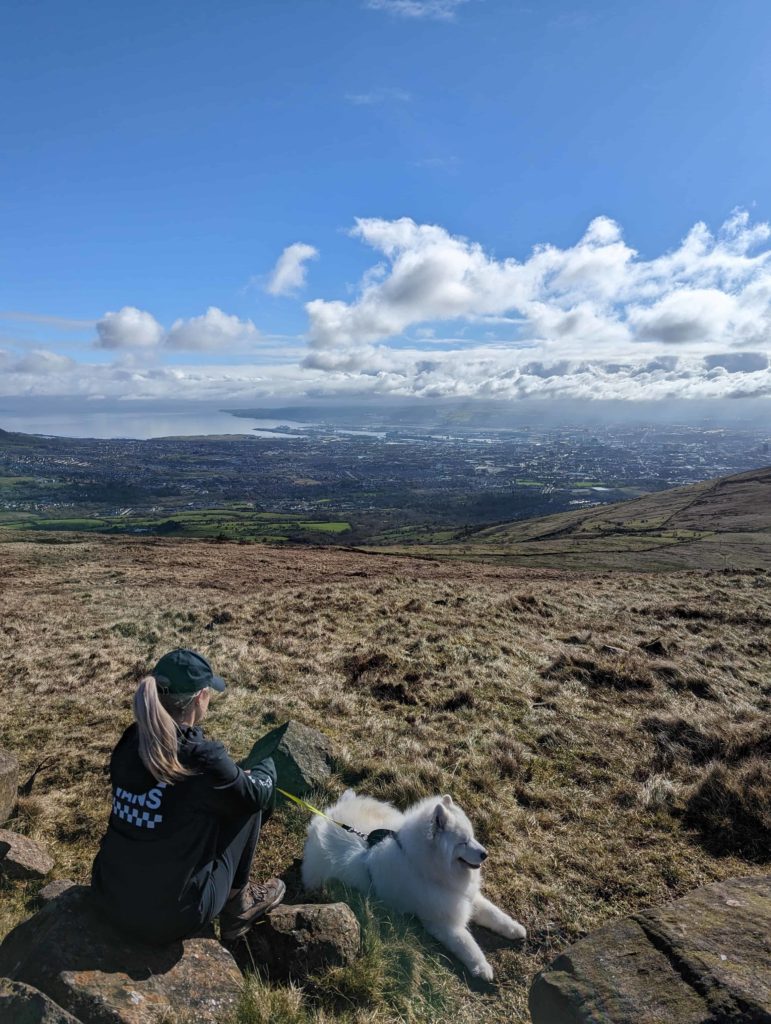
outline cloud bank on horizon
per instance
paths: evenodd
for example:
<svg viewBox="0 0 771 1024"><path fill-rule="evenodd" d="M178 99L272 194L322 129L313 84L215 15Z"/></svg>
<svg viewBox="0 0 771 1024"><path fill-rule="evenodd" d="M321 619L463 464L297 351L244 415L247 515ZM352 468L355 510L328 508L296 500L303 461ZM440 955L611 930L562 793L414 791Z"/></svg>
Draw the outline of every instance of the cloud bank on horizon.
<svg viewBox="0 0 771 1024"><path fill-rule="evenodd" d="M359 218L350 234L373 251L376 259L347 298L316 298L305 303L309 331L278 359L254 323L211 307L201 316L177 319L167 330L148 312L128 305L97 320L94 347L115 354L115 363L80 362L42 348L22 354L0 350L3 395L39 394L147 398L241 399L251 396L375 394L501 398L653 399L771 397L771 227L738 210L714 233L698 222L675 249L650 259L642 258L624 239L620 225L606 216L596 217L573 246L537 245L527 259L497 258L476 242L410 219ZM307 265L319 252L303 242L286 247L265 286L271 295L293 296L305 285ZM181 352L216 353L216 365L164 365L163 360Z"/></svg>

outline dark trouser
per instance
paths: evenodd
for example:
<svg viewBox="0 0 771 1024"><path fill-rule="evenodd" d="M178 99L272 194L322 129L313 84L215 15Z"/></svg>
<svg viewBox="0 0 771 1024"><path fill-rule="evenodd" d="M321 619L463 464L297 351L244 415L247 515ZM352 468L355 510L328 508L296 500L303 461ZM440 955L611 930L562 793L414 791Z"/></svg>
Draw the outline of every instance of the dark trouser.
<svg viewBox="0 0 771 1024"><path fill-rule="evenodd" d="M270 816L270 811L223 822L220 828L213 860L203 866L193 877L177 902L170 893L171 903L161 906L157 899L149 906L141 899L141 885L137 889L136 898L126 899L126 880L118 873L110 872L103 878L100 851L94 863L92 882L94 894L107 917L119 928L148 943L161 945L193 935L210 925L222 910L232 889L242 888L247 882L262 822Z"/></svg>
<svg viewBox="0 0 771 1024"><path fill-rule="evenodd" d="M249 880L250 869L259 837L263 815L259 812L247 818L225 823L220 830L215 859L207 870L207 877L199 906L201 927L210 923L221 913L232 889L242 889Z"/></svg>
<svg viewBox="0 0 771 1024"><path fill-rule="evenodd" d="M133 898L128 898L125 881L116 870L106 871L106 879L102 879L101 850L97 855L93 867L92 887L98 903L114 925L144 942L160 945L197 934L211 924L224 906L231 889L241 889L247 884L261 825L270 815L269 811L259 812L221 823L213 860L201 867L190 880L186 890L175 900L173 892L169 893L169 902L162 905L157 898L149 905L142 900L141 886L134 880L137 890Z"/></svg>

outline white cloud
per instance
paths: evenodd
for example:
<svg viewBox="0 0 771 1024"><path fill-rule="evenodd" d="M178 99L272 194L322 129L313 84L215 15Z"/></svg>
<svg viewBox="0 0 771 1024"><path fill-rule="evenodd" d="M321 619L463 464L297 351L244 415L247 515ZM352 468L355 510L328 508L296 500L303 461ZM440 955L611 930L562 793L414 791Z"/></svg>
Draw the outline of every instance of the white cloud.
<svg viewBox="0 0 771 1024"><path fill-rule="evenodd" d="M455 17L456 10L469 0L366 0L365 6L370 9L386 11L391 14L408 18L418 19L451 20Z"/></svg>
<svg viewBox="0 0 771 1024"><path fill-rule="evenodd" d="M241 320L236 316L227 314L216 307L210 307L204 315L186 319L177 319L166 335L164 345L171 349L191 351L212 351L237 348L256 342L260 339L260 333L251 320Z"/></svg>
<svg viewBox="0 0 771 1024"><path fill-rule="evenodd" d="M723 336L728 328L735 310L736 304L732 296L716 289L693 289L683 288L666 295L652 306L631 309L628 318L639 339L677 344L687 342L697 342Z"/></svg>
<svg viewBox="0 0 771 1024"><path fill-rule="evenodd" d="M391 102L404 103L411 102L412 98L411 94L406 90L398 88L380 88L366 92L346 94L345 99L352 104L367 106Z"/></svg>
<svg viewBox="0 0 771 1024"><path fill-rule="evenodd" d="M163 336L163 328L151 314L130 306L126 306L117 312L107 312L96 324L99 347L107 349L152 349L159 344Z"/></svg>
<svg viewBox="0 0 771 1024"><path fill-rule="evenodd" d="M367 279L356 302L314 300L306 305L310 321L312 344L316 347L353 345L383 339L401 332L411 325L428 321L498 314L531 301L533 270L513 260L498 262L489 258L479 245L451 235L439 226L417 224L408 217L393 221L359 218L352 233L390 260L389 272L377 280Z"/></svg>
<svg viewBox="0 0 771 1024"><path fill-rule="evenodd" d="M527 260L494 259L481 246L435 225L417 224L411 220L358 219L352 233L389 261L376 276L366 274L354 302L317 299L307 303L312 348L338 350L383 341L415 325L460 319L474 321L510 317L521 322L518 341L552 347L574 355L616 348L638 348L690 344L707 349L734 345L767 346L771 338L771 252L767 248L753 255L752 250L768 237L767 225L750 226L744 215L735 215L714 238L703 225L697 225L675 251L645 262L624 242L619 226L606 217L597 217L574 246L564 249L548 245L537 246Z"/></svg>
<svg viewBox="0 0 771 1024"><path fill-rule="evenodd" d="M0 396L73 396L123 399L252 400L259 395L277 397L368 395L518 399L644 400L767 397L771 408L771 367L762 368L765 353L729 353L714 357L712 366L692 355L623 362L595 359L550 361L489 344L470 351L395 350L381 346L350 353L312 352L313 367L287 363L278 366L230 365L179 366L67 363L55 368L51 362L18 362L3 366L0 382ZM751 356L740 364L728 360L738 356Z"/></svg>
<svg viewBox="0 0 771 1024"><path fill-rule="evenodd" d="M298 290L304 286L306 281L307 261L317 258L319 254L316 248L304 243L298 242L286 247L279 258L266 286L266 291L273 295L288 295Z"/></svg>
<svg viewBox="0 0 771 1024"><path fill-rule="evenodd" d="M97 347L122 351L136 360L140 355L158 354L162 349L193 351L231 351L240 349L260 340L261 334L251 320L242 320L213 306L202 315L186 319L178 318L168 331L148 312L132 307L124 307L118 312L108 312L97 323Z"/></svg>
<svg viewBox="0 0 771 1024"><path fill-rule="evenodd" d="M754 373L768 369L769 365L769 357L766 353L748 352L733 352L731 353L718 353L706 357L704 361L708 370L722 368L728 373Z"/></svg>
<svg viewBox="0 0 771 1024"><path fill-rule="evenodd" d="M624 241L620 226L608 217L596 217L573 247L538 245L525 260L491 257L480 245L437 226L409 220L358 219L351 233L375 251L379 260L363 277L351 301L315 299L307 304L310 348L304 366L329 373L359 374L399 393L433 394L560 395L617 398L710 396L766 392L769 377L767 353L771 350L771 232L766 224L751 225L747 213L737 212L713 235L704 224L696 224L676 249L645 261ZM434 338L430 351L409 351L403 347L407 330L419 339L445 322L457 339L460 325L484 338L493 324L498 343L459 344Z"/></svg>
<svg viewBox="0 0 771 1024"><path fill-rule="evenodd" d="M150 314L128 306L98 322L99 346L119 350L120 361L105 366L77 363L52 353L0 354L0 386L6 394L54 394L228 399L259 395L343 395L452 396L509 399L552 398L637 400L771 396L771 232L766 224L751 224L746 213L736 213L715 233L698 223L673 250L644 260L624 239L620 226L608 217L596 217L572 246L537 245L524 259L494 256L477 243L439 227L410 220L358 219L351 234L373 251L373 261L347 299L317 298L306 304L309 321L307 346L298 351L299 339L265 339L252 323L213 307L201 316L177 320L167 332ZM215 351L217 365L161 366L172 350ZM236 358L247 350L253 362L246 367Z"/></svg>
<svg viewBox="0 0 771 1024"><path fill-rule="evenodd" d="M78 364L68 356L41 349L35 349L18 359L10 362L8 372L18 374L45 375L73 370Z"/></svg>

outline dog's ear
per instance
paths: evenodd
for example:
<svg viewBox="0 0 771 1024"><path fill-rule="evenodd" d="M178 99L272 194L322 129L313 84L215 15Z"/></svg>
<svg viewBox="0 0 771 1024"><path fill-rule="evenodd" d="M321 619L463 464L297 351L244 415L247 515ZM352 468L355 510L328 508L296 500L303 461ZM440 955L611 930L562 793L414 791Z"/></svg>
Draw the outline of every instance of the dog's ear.
<svg viewBox="0 0 771 1024"><path fill-rule="evenodd" d="M453 802L451 797L449 794L445 794L442 798L442 803L447 807L453 806Z"/></svg>
<svg viewBox="0 0 771 1024"><path fill-rule="evenodd" d="M443 803L438 803L435 809L433 820L435 832L441 831L446 827L449 822L449 816Z"/></svg>

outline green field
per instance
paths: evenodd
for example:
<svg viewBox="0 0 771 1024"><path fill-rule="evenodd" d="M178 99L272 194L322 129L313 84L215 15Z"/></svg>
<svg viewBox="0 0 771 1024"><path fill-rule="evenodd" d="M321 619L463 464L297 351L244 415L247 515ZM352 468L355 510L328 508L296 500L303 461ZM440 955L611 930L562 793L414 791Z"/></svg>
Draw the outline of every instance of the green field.
<svg viewBox="0 0 771 1024"><path fill-rule="evenodd" d="M13 487L22 484L33 484L37 483L37 479L33 477L17 476L0 476L0 487Z"/></svg>
<svg viewBox="0 0 771 1024"><path fill-rule="evenodd" d="M228 540L283 543L289 540L312 540L315 534L319 540L327 536L339 536L352 530L349 522L338 520L307 519L300 515L259 512L241 504L229 508L183 511L169 515L56 517L14 512L0 512L0 526L22 531L71 531L104 533L161 535L194 538L223 538Z"/></svg>

